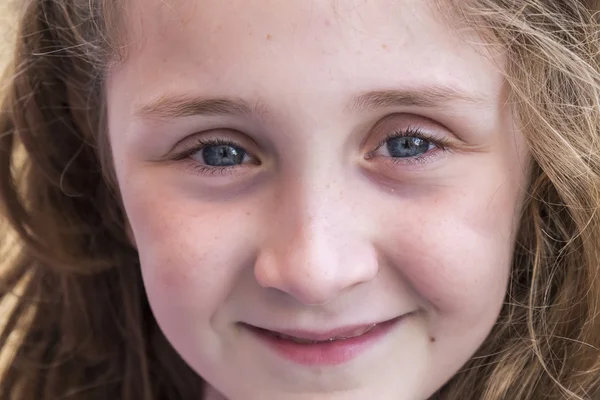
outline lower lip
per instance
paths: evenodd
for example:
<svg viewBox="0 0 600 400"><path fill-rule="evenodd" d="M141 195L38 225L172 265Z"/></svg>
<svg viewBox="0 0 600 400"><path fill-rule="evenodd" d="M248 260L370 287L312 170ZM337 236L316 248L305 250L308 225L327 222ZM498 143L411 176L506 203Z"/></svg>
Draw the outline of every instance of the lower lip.
<svg viewBox="0 0 600 400"><path fill-rule="evenodd" d="M372 346L380 340L396 326L402 318L400 317L381 323L377 325L365 334L352 338L312 344L302 344L287 340L282 340L263 331L246 326L252 334L268 347L287 360L303 365L312 366L333 366L347 363Z"/></svg>

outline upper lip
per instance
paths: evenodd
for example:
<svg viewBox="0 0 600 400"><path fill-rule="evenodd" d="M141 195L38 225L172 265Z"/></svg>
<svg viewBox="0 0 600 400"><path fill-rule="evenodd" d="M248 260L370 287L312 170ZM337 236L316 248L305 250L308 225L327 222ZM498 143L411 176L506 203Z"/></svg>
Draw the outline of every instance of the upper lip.
<svg viewBox="0 0 600 400"><path fill-rule="evenodd" d="M251 325L246 325L254 330L265 331L273 333L292 337L300 339L316 341L325 341L334 338L355 336L357 332L371 330L369 329L381 324L394 321L399 317L389 320L373 323L352 325L336 328L326 331L319 331L321 332L295 329L274 329L258 327Z"/></svg>

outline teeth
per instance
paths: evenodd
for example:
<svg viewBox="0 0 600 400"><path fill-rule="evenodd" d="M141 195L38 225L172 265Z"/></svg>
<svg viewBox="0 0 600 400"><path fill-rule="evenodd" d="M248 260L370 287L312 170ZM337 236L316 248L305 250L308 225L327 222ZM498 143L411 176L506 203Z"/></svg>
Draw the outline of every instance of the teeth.
<svg viewBox="0 0 600 400"><path fill-rule="evenodd" d="M365 334L371 330L377 325L375 324L365 327L361 328L359 328L355 330L345 337L346 338L350 338L360 336Z"/></svg>
<svg viewBox="0 0 600 400"><path fill-rule="evenodd" d="M314 340L299 338L295 337L274 332L271 334L281 340L291 341L295 343L302 344L315 344L349 339L366 334L368 332L374 328L377 325L375 324L369 326L356 329L343 336L338 336L323 340Z"/></svg>

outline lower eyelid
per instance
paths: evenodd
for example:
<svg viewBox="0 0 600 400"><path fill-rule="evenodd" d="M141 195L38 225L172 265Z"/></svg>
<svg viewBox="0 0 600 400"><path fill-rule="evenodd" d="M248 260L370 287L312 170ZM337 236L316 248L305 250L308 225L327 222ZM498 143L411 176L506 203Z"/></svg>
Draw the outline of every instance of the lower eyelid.
<svg viewBox="0 0 600 400"><path fill-rule="evenodd" d="M382 156L372 153L366 156L365 159L371 161L369 160L381 159L382 162L391 166L392 167L415 167L424 166L438 160L448 153L448 149L444 150L438 147L434 147L433 149L421 155L414 157L400 158L398 157Z"/></svg>
<svg viewBox="0 0 600 400"><path fill-rule="evenodd" d="M184 163L184 168L189 171L195 174L209 177L218 176L228 176L235 175L244 174L248 169L246 164L241 164L232 166L224 167L213 167L201 164L188 159Z"/></svg>

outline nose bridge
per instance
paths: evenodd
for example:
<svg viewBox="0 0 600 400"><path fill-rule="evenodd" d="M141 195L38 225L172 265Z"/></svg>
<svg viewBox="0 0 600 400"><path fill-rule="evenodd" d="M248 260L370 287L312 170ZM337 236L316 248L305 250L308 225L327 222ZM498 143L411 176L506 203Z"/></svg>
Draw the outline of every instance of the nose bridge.
<svg viewBox="0 0 600 400"><path fill-rule="evenodd" d="M321 188L314 187L311 189L300 192L298 197L286 199L283 206L285 215L281 221L289 221L289 224L282 224L276 228L277 236L281 242L277 245L291 268L284 272L291 273L297 272L308 278L317 273L320 279L326 280L334 271L333 267L340 262L338 249L344 242L343 238L336 237L334 230L341 227L335 225L336 213L341 210L334 210L329 187Z"/></svg>
<svg viewBox="0 0 600 400"><path fill-rule="evenodd" d="M334 221L342 211L333 207L336 202L333 192L342 190L330 176L320 176L316 175L291 183L286 191L280 197L281 211L280 215L283 220L289 220L289 230L285 229L278 234L289 233L291 241L297 240L306 244L318 246L319 242L315 239L319 236L326 240L329 233L336 227Z"/></svg>
<svg viewBox="0 0 600 400"><path fill-rule="evenodd" d="M270 237L261 250L254 271L261 286L274 288L287 293L305 304L323 304L333 299L346 289L371 278L377 270L367 239L361 237L359 230L354 229L349 206L342 201L344 187L329 174L322 174L318 177L290 182L280 195L270 231Z"/></svg>

